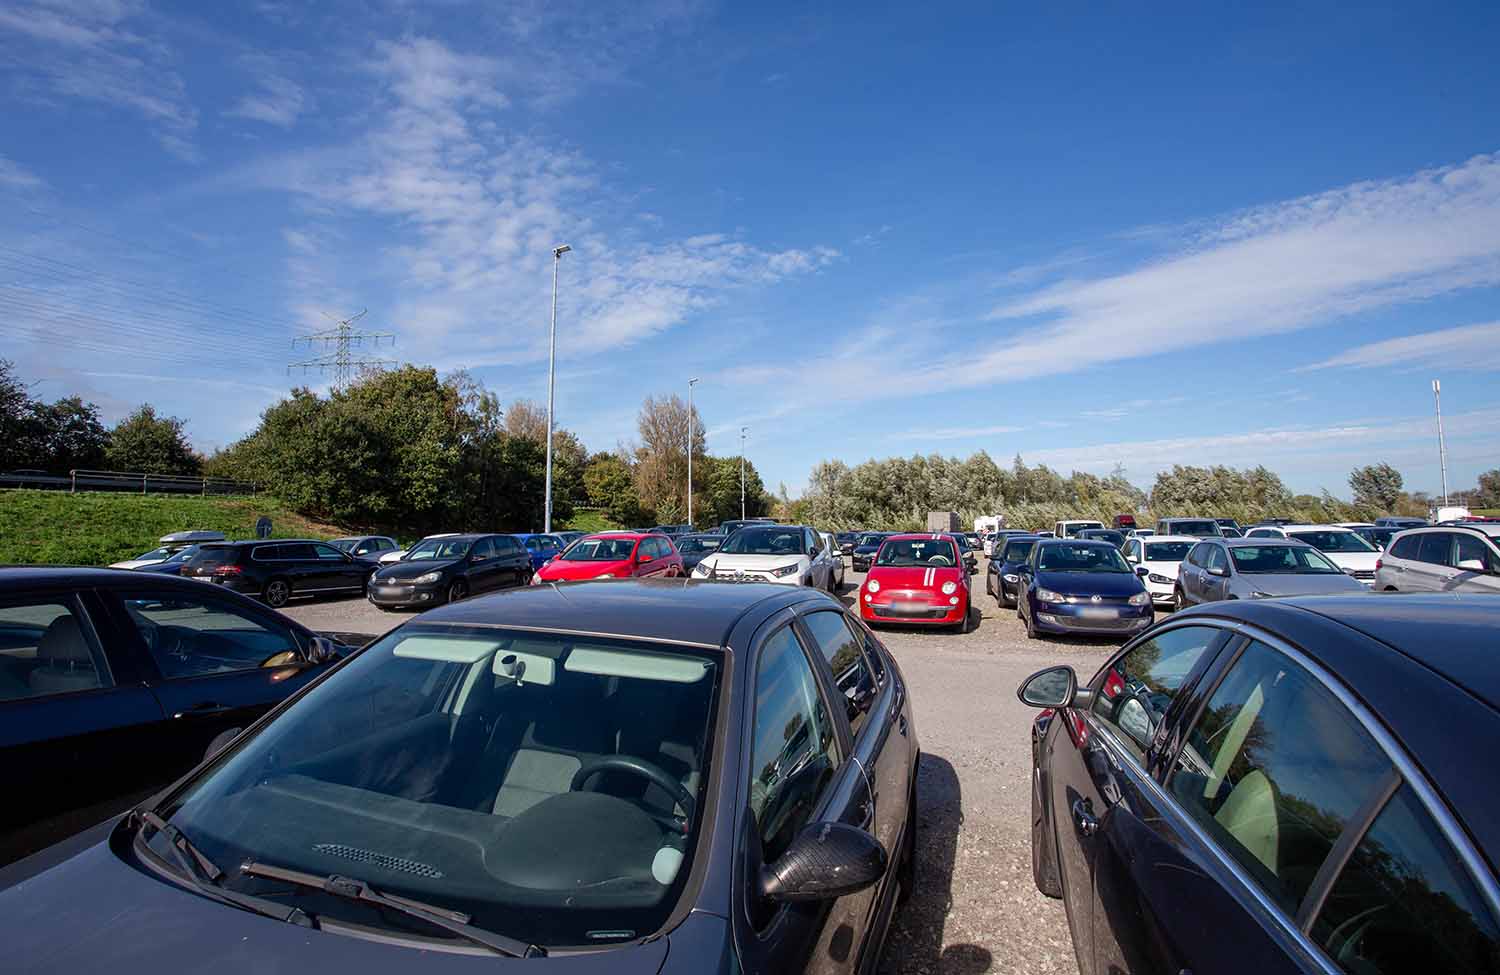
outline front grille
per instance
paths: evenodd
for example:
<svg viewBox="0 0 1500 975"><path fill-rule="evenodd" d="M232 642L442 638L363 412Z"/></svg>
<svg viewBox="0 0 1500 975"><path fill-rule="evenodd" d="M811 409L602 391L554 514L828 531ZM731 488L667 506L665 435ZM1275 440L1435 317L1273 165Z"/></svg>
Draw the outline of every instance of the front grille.
<svg viewBox="0 0 1500 975"><path fill-rule="evenodd" d="M951 611L951 607L914 608L898 607L891 605L872 605L871 609L874 614L882 617L918 619L936 619L944 617Z"/></svg>
<svg viewBox="0 0 1500 975"><path fill-rule="evenodd" d="M1139 622L1139 618L1095 619L1071 616L1057 616L1058 621L1065 624L1071 628L1107 631L1114 631L1130 629Z"/></svg>
<svg viewBox="0 0 1500 975"><path fill-rule="evenodd" d="M323 854L361 863L370 863L388 870L410 874L430 879L440 879L445 875L432 866L412 860L362 849L342 844L327 843L314 845L313 849Z"/></svg>
<svg viewBox="0 0 1500 975"><path fill-rule="evenodd" d="M1366 581L1373 581L1376 573L1372 570L1352 570L1349 574L1357 580Z"/></svg>

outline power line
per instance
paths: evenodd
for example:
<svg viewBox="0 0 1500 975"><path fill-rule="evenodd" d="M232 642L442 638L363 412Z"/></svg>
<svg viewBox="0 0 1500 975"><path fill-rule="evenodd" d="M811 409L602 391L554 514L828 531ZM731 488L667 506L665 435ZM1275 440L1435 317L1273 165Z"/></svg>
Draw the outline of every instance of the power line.
<svg viewBox="0 0 1500 975"><path fill-rule="evenodd" d="M371 339L377 350L382 339L389 339L394 346L395 336L392 332L355 331L352 324L368 313L365 309L347 319L329 318L336 322L333 328L294 338L293 347L304 340L310 348L315 342L330 350L323 355L289 364L287 369L301 368L305 374L307 370L315 368L322 372L332 369L334 374L333 389L346 388L357 369L378 368L395 364L393 360L366 357L354 358L353 347Z"/></svg>

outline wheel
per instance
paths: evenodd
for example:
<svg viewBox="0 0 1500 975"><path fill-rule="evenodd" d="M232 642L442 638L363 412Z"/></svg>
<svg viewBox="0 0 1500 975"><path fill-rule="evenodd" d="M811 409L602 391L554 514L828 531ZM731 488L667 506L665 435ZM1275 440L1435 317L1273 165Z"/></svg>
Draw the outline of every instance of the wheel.
<svg viewBox="0 0 1500 975"><path fill-rule="evenodd" d="M286 605L292 593L291 584L284 578L273 578L267 582L262 595L264 602L272 608L280 608Z"/></svg>
<svg viewBox="0 0 1500 975"><path fill-rule="evenodd" d="M1034 640L1038 638L1038 634L1032 614L1022 614L1022 618L1025 625L1027 639Z"/></svg>
<svg viewBox="0 0 1500 975"><path fill-rule="evenodd" d="M972 632L977 628L974 624L972 606L966 603L964 607L964 615L963 620L958 624L957 633L964 634Z"/></svg>
<svg viewBox="0 0 1500 975"><path fill-rule="evenodd" d="M897 870L898 893L897 898L898 904L905 904L910 900L914 892L916 879L916 838L918 820L917 811L917 788L914 780L909 795L907 821L901 856Z"/></svg>
<svg viewBox="0 0 1500 975"><path fill-rule="evenodd" d="M453 603L462 600L468 595L468 589L466 584L461 580L456 580L450 585L447 595L447 603Z"/></svg>
<svg viewBox="0 0 1500 975"><path fill-rule="evenodd" d="M1182 611L1185 606L1185 600L1180 586L1174 585L1173 596L1173 601L1172 608L1174 613Z"/></svg>
<svg viewBox="0 0 1500 975"><path fill-rule="evenodd" d="M1034 784L1032 791L1032 802L1031 855L1034 882L1040 893L1051 898L1061 898L1063 893L1057 863L1057 852L1052 830L1046 820L1045 811Z"/></svg>

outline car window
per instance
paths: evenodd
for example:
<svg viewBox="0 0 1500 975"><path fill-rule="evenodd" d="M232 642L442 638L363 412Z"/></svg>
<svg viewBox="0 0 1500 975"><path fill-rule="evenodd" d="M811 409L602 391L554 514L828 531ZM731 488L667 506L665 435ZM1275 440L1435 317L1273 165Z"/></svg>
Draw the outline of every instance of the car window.
<svg viewBox="0 0 1500 975"><path fill-rule="evenodd" d="M759 831L765 863L773 862L785 850L799 829L806 823L841 759L831 719L818 690L811 664L791 626L787 624L765 641L758 660L749 803Z"/></svg>
<svg viewBox="0 0 1500 975"><path fill-rule="evenodd" d="M1356 975L1391 975L1395 973L1422 972L1437 975L1500 971L1500 928L1458 856L1409 785L1402 785L1380 812L1332 886L1312 926L1311 936L1344 971Z"/></svg>
<svg viewBox="0 0 1500 975"><path fill-rule="evenodd" d="M470 558L488 559L495 556L495 540L491 538L480 538L475 544L470 552Z"/></svg>
<svg viewBox="0 0 1500 975"><path fill-rule="evenodd" d="M46 697L78 691L92 690L112 686L107 665L78 606L70 598L0 604L0 701Z"/></svg>
<svg viewBox="0 0 1500 975"><path fill-rule="evenodd" d="M1419 554L1415 557L1421 562L1447 566L1451 565L1452 535L1447 532L1430 532L1420 536Z"/></svg>
<svg viewBox="0 0 1500 975"><path fill-rule="evenodd" d="M538 538L534 537L529 537L524 540L524 545L528 552L536 552L539 548Z"/></svg>
<svg viewBox="0 0 1500 975"><path fill-rule="evenodd" d="M226 603L189 593L127 593L122 602L162 675L170 679L246 670L290 662L283 655L297 653L300 648L290 629L255 618Z"/></svg>
<svg viewBox="0 0 1500 975"><path fill-rule="evenodd" d="M844 614L837 611L823 611L810 614L803 619L814 642L828 663L836 685L845 697L846 711L851 729L857 736L866 725L876 686L870 666L861 650L861 641L850 628Z"/></svg>
<svg viewBox="0 0 1500 975"><path fill-rule="evenodd" d="M1121 741L1141 760L1178 692L1204 653L1222 631L1206 626L1187 626L1169 630L1141 643L1106 667L1094 681L1095 694L1090 709L1102 721L1117 731Z"/></svg>
<svg viewBox="0 0 1500 975"><path fill-rule="evenodd" d="M1415 560L1418 556L1421 535L1406 535L1397 539L1391 547L1390 552L1392 557Z"/></svg>
<svg viewBox="0 0 1500 975"><path fill-rule="evenodd" d="M1207 558L1205 564L1207 568L1212 569L1222 568L1227 570L1228 566L1228 561L1222 548L1216 545L1207 546Z"/></svg>
<svg viewBox="0 0 1500 975"><path fill-rule="evenodd" d="M1468 571L1484 571L1491 566L1490 556L1484 542L1478 537L1461 532L1455 533L1454 540L1455 549L1454 560L1455 567L1463 567L1466 562L1471 563ZM1478 563L1477 567L1473 566L1474 562Z"/></svg>
<svg viewBox="0 0 1500 975"><path fill-rule="evenodd" d="M369 554L380 550L380 542L373 540L367 540L354 546L351 553L356 556Z"/></svg>
<svg viewBox="0 0 1500 975"><path fill-rule="evenodd" d="M296 543L294 544L285 544L278 547L279 551L271 556L259 555L261 559L272 558L278 560L316 560L318 556L312 544L304 543Z"/></svg>
<svg viewBox="0 0 1500 975"><path fill-rule="evenodd" d="M1351 713L1309 672L1282 653L1258 641L1251 641L1210 697L1189 733L1171 772L1167 787L1178 801L1287 913L1295 916L1320 867L1347 824L1378 789L1391 767L1388 759Z"/></svg>
<svg viewBox="0 0 1500 975"><path fill-rule="evenodd" d="M499 536L494 539L494 544L496 551L500 554L514 554L518 552L520 547L518 542L513 536Z"/></svg>
<svg viewBox="0 0 1500 975"><path fill-rule="evenodd" d="M1204 565L1204 559L1208 546L1200 543L1194 546L1188 553L1186 560L1189 564L1200 567Z"/></svg>
<svg viewBox="0 0 1500 975"><path fill-rule="evenodd" d="M319 560L334 561L343 561L344 555L341 551L331 545L323 544L314 545L315 555Z"/></svg>

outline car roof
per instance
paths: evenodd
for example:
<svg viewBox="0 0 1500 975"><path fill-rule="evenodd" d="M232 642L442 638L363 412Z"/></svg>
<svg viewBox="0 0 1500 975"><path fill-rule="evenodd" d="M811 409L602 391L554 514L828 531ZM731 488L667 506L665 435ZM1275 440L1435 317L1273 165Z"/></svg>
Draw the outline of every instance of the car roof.
<svg viewBox="0 0 1500 975"><path fill-rule="evenodd" d="M1168 522L1182 522L1186 521L1199 522L1208 522L1217 525L1218 523L1217 519L1207 516L1170 516L1157 519L1157 523Z"/></svg>
<svg viewBox="0 0 1500 975"><path fill-rule="evenodd" d="M1216 541L1232 548L1245 547L1287 546L1296 547L1313 547L1301 540L1273 536L1271 537L1251 537L1236 538L1228 537L1212 539L1198 539L1198 541Z"/></svg>
<svg viewBox="0 0 1500 975"><path fill-rule="evenodd" d="M429 611L420 618L422 622L458 624L475 623L544 630L650 639L722 647L735 623L749 610L763 604L768 610L818 597L817 591L766 583L727 583L682 579L624 579L550 583L517 588L475 597Z"/></svg>
<svg viewBox="0 0 1500 975"><path fill-rule="evenodd" d="M1095 539L1074 537L1070 538L1042 537L1037 540L1042 547L1057 547L1065 545L1092 545L1112 549L1117 549L1114 545L1107 541Z"/></svg>
<svg viewBox="0 0 1500 975"><path fill-rule="evenodd" d="M1154 534L1147 536L1141 536L1141 540L1145 543L1154 544L1162 542L1177 542L1196 543L1204 540L1195 536L1183 535L1159 534Z"/></svg>
<svg viewBox="0 0 1500 975"><path fill-rule="evenodd" d="M1276 527L1283 531L1340 531L1352 531L1350 527L1332 524L1299 523L1276 526L1261 526L1265 527Z"/></svg>
<svg viewBox="0 0 1500 975"><path fill-rule="evenodd" d="M600 537L627 540L637 540L647 537L666 537L663 533L655 531L622 530L610 530L586 534L584 538L596 538Z"/></svg>
<svg viewBox="0 0 1500 975"><path fill-rule="evenodd" d="M887 540L908 540L927 539L932 540L943 539L954 541L954 533L950 532L901 532L888 534Z"/></svg>
<svg viewBox="0 0 1500 975"><path fill-rule="evenodd" d="M204 591L204 583L171 575L157 573L147 574L132 570L56 565L13 565L0 567L0 594L13 594L35 589L47 589L63 587L88 588L136 588L147 585L153 588L178 587L185 591L200 592Z"/></svg>
<svg viewBox="0 0 1500 975"><path fill-rule="evenodd" d="M267 539L253 539L199 542L195 543L203 548L247 547L257 545L293 543L315 543L328 544L328 540L313 538L271 538Z"/></svg>

